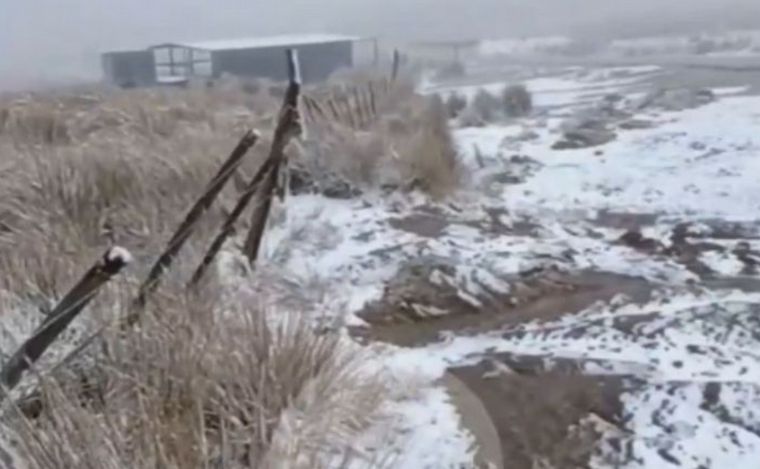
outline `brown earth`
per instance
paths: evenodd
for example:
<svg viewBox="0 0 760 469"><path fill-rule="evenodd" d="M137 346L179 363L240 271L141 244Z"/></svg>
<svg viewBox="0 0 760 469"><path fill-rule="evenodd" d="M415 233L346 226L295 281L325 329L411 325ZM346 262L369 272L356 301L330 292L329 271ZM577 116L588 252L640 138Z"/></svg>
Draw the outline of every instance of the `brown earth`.
<svg viewBox="0 0 760 469"><path fill-rule="evenodd" d="M583 375L566 369L552 370L528 364L516 370L502 361L503 357L493 356L476 365L454 368L449 371L470 388L480 399L491 418L497 430L505 467L520 469L550 468L555 469L586 469L597 448L600 435L596 425L591 423L593 418L608 425L617 425L622 411L619 397L623 390L623 381L621 377L607 376L603 377Z"/></svg>
<svg viewBox="0 0 760 469"><path fill-rule="evenodd" d="M629 297L635 302L642 303L648 300L652 286L643 279L601 272L586 271L574 273L563 273L551 270L546 270L511 280L512 291L508 294L494 295L484 307L478 308L459 298L454 287L434 285L423 276L419 277L421 284L413 285L407 281L403 282L403 287L415 293L413 305L408 294L390 288L382 300L369 306L359 315L370 324L370 329L353 329L356 335L404 346L419 346L437 341L443 332L453 332L459 335L470 335L496 331L505 327L532 321L549 321L558 319L565 315L579 312L599 301L608 301L621 293ZM440 308L447 313L439 316L420 316L418 304Z"/></svg>

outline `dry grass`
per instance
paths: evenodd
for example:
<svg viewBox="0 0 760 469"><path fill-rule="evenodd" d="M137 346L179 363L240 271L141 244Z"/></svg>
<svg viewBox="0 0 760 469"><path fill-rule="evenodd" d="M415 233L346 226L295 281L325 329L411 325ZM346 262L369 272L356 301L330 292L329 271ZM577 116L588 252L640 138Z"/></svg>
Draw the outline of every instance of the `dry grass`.
<svg viewBox="0 0 760 469"><path fill-rule="evenodd" d="M449 117L454 118L458 117L467 107L468 103L466 97L455 92L450 94L446 100L446 105Z"/></svg>
<svg viewBox="0 0 760 469"><path fill-rule="evenodd" d="M508 117L514 118L523 117L529 114L533 109L532 95L524 85L509 85L504 88L501 95L504 114Z"/></svg>
<svg viewBox="0 0 760 469"><path fill-rule="evenodd" d="M318 166L309 170L314 173L334 172L355 186L365 189L389 187L405 190L420 190L435 198L442 198L452 194L457 188L462 176L456 148L448 126L448 113L445 105L436 97L430 98L417 95L409 82L401 81L391 86L389 92L377 103L378 115L366 128L358 131L334 121L312 125L302 153L306 165Z"/></svg>
<svg viewBox="0 0 760 469"><path fill-rule="evenodd" d="M162 296L153 302L140 331L125 338L115 335L105 337L109 355L99 357L88 369L62 373L44 380L41 414L33 421L17 416L11 424L16 430L23 456L35 469L166 467L170 468L226 467L231 468L319 468L336 453L350 447L351 439L368 424L380 405L383 388L377 380L360 372L361 357L344 346L336 335L315 335L306 321L298 317L279 318L275 323L249 301L225 301L211 293L202 297ZM83 395L82 382L87 384Z"/></svg>
<svg viewBox="0 0 760 469"><path fill-rule="evenodd" d="M475 115L476 115L485 122L492 122L499 115L501 108L501 103L498 98L486 90L484 89L480 89L472 100L471 103L471 108Z"/></svg>
<svg viewBox="0 0 760 469"><path fill-rule="evenodd" d="M105 337L111 353L86 362L77 372L66 369L43 380L43 413L31 421L16 416L11 425L20 438L32 468L226 467L319 468L325 459L345 455L352 437L365 426L381 402L382 385L358 372L362 357L348 352L335 335L314 335L310 322L297 315L272 321L254 301L235 302L236 294L216 288L189 299L180 289L238 194L235 187L228 187L208 214L169 275L136 334ZM116 243L127 248L136 256L136 268L118 290L98 299L85 314L110 322L132 294L135 282L160 251L188 209L247 128L258 127L265 136L271 132L280 102L266 83L224 83L211 89L203 87L180 90L89 90L85 92L3 97L0 101L0 287L44 308L62 295L105 247ZM339 174L366 188L379 187L389 180L401 189L419 189L441 198L455 190L461 175L444 104L418 96L407 82L399 82L377 99L375 118L359 131L333 119L313 124L300 156L306 164ZM265 137L245 161L238 182L249 180L269 147ZM83 376L90 388L86 396L81 393Z"/></svg>
<svg viewBox="0 0 760 469"><path fill-rule="evenodd" d="M461 112L460 123L465 126L481 126L502 119L511 119L524 117L530 114L533 108L532 95L524 85L507 85L498 96L485 89L480 89L470 103L468 108ZM455 101L451 106L457 106L460 104Z"/></svg>
<svg viewBox="0 0 760 469"><path fill-rule="evenodd" d="M258 112L245 105L246 95L221 90L146 90L72 96L38 96L18 98L4 104L12 116L0 133L0 257L3 287L12 291L26 291L33 284L55 299L61 281L69 282L72 270L82 272L96 252L115 242L126 247L142 260L155 256L192 203L247 127L264 124L273 117L276 107ZM229 187L205 219L189 251L202 251L211 233L221 224L224 208L232 205L237 193ZM245 161L242 173L253 174L267 149L263 141ZM39 140L48 127L47 121L56 122L55 128L66 128L67 140ZM43 122L35 117L46 108L49 120ZM52 277L44 282L33 281L40 276Z"/></svg>

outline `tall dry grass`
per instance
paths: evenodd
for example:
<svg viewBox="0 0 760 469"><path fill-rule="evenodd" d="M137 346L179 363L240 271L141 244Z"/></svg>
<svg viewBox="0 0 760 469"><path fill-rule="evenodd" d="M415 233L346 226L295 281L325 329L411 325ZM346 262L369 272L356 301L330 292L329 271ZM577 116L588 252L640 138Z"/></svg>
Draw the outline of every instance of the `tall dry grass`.
<svg viewBox="0 0 760 469"><path fill-rule="evenodd" d="M383 389L378 380L360 373L362 358L333 335L317 335L303 316L273 319L249 297L246 302L220 285L189 297L182 288L239 191L231 184L209 211L155 298L137 333L126 335L106 334L104 355L98 346L87 357L50 375L42 368L42 412L32 419L4 411L0 421L16 433L29 468L213 467L320 468L327 459L354 458L350 440L366 425L382 401ZM267 85L225 83L221 86L180 90L102 90L5 96L0 101L0 291L10 292L45 313L104 248L117 243L135 254L135 267L126 279L91 304L83 328L113 322L134 292L135 284L166 243L178 223L245 130L255 126L266 136L274 125L280 101ZM330 119L313 123L298 159L327 173L337 173L366 188L378 187L390 180L400 189L419 189L439 198L455 191L461 171L448 127L445 105L416 95L410 83L400 81L376 98L374 117L360 129ZM241 168L238 182L246 182L264 158L269 143L263 138ZM342 83L308 91L318 95L347 89Z"/></svg>
<svg viewBox="0 0 760 469"><path fill-rule="evenodd" d="M33 420L15 412L8 423L15 431L20 454L31 466L39 469L164 467L168 468L322 468L340 452L355 458L350 452L352 438L368 425L380 406L384 390L378 379L361 372L362 357L334 335L316 335L302 318L290 315L274 321L253 301L241 301L234 294L226 299L207 290L203 297L182 294L160 295L152 302L139 331L130 335L109 334L104 338L109 354L97 356L85 369L63 371L43 379L40 413Z"/></svg>
<svg viewBox="0 0 760 469"><path fill-rule="evenodd" d="M401 80L391 85L377 102L377 114L364 128L357 130L348 125L331 120L312 124L301 154L303 162L313 174L336 173L356 187L370 190L381 187L389 187L401 190L420 190L437 199L451 195L458 187L463 175L456 147L448 125L448 112L445 105L436 97L425 97L416 93L413 85L409 82Z"/></svg>
<svg viewBox="0 0 760 469"><path fill-rule="evenodd" d="M0 130L0 260L2 286L13 291L28 290L31 285L42 286L45 294L55 296L70 277L72 270L83 270L95 252L113 243L124 245L142 260L155 256L191 204L248 127L266 124L276 114L276 106L263 99L261 109L246 101L247 95L223 90L159 90L119 91L81 96L28 96L11 99L0 105L10 116ZM234 188L228 188L204 220L198 236L192 240L189 252L202 251L211 232L221 224L225 208L232 205L237 195ZM245 174L252 174L263 159L266 143L262 141L247 158L242 169ZM48 139L50 123L56 128L66 129L66 139ZM28 281L43 276L51 278L38 282Z"/></svg>

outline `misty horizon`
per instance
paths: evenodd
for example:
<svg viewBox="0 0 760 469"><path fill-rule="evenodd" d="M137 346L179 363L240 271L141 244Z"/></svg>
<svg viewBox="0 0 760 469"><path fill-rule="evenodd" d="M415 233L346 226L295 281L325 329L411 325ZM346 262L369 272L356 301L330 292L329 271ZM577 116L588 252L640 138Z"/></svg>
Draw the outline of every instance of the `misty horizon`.
<svg viewBox="0 0 760 469"><path fill-rule="evenodd" d="M52 0L37 0L34 6L8 0L0 0L0 48L4 53L0 65L0 84L20 85L27 83L96 77L99 72L99 54L112 49L139 48L158 42L201 40L309 32L327 32L378 37L384 40L405 41L455 39L477 39L553 35L605 37L617 37L720 30L730 28L748 28L760 25L760 6L749 0L702 0L698 2L679 0L658 1L646 0L633 5L612 4L603 0L544 0L540 1L500 0L444 1L428 0L333 0L317 4L307 0L290 0L285 8L282 2L267 0L254 4L240 0L222 0L213 5L199 0L150 2L139 0L131 2L72 0L64 6Z"/></svg>

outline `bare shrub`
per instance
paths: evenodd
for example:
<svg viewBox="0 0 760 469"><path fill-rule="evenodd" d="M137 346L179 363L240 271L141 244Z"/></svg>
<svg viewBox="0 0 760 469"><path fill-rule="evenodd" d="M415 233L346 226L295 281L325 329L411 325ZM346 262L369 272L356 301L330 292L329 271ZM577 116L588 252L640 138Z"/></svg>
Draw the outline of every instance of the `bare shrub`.
<svg viewBox="0 0 760 469"><path fill-rule="evenodd" d="M461 177L460 172L461 168L456 148L449 128L446 107L440 97L436 96L430 99L422 115L419 127L409 140L403 154L405 179L417 187L437 198L441 198L449 194L457 187Z"/></svg>
<svg viewBox="0 0 760 469"><path fill-rule="evenodd" d="M480 89L470 103L470 107L479 118L486 122L491 122L497 118L503 108L502 104L498 98L484 89Z"/></svg>
<svg viewBox="0 0 760 469"><path fill-rule="evenodd" d="M532 110L533 105L532 100L532 95L524 85L509 85L503 90L502 95L503 111L506 117L516 118L528 115Z"/></svg>
<svg viewBox="0 0 760 469"><path fill-rule="evenodd" d="M449 95L446 100L446 106L449 118L455 118L459 116L461 112L466 109L468 104L466 96L461 95L455 92Z"/></svg>
<svg viewBox="0 0 760 469"><path fill-rule="evenodd" d="M394 187L419 189L437 198L446 196L457 187L461 171L452 137L449 131L447 106L440 97L425 97L417 94L411 84L402 81L396 84L377 102L378 118L365 130L356 132L340 122L332 121L327 125L312 125L302 153L308 167L310 161L320 163L324 166L311 170L312 174L325 174L326 170L336 172L353 185L364 188Z"/></svg>
<svg viewBox="0 0 760 469"><path fill-rule="evenodd" d="M30 421L17 416L12 427L17 429L22 455L35 469L165 467L228 467L233 468L322 467L321 463L334 450L350 446L352 437L365 427L379 407L383 388L377 380L360 371L361 358L334 335L314 335L306 318L291 315L274 322L249 302L226 302L217 296L192 297L174 295L153 301L140 331L125 337L117 332L105 338L109 355L100 357L84 369L61 372L44 381L40 416ZM85 394L81 383L88 383Z"/></svg>

